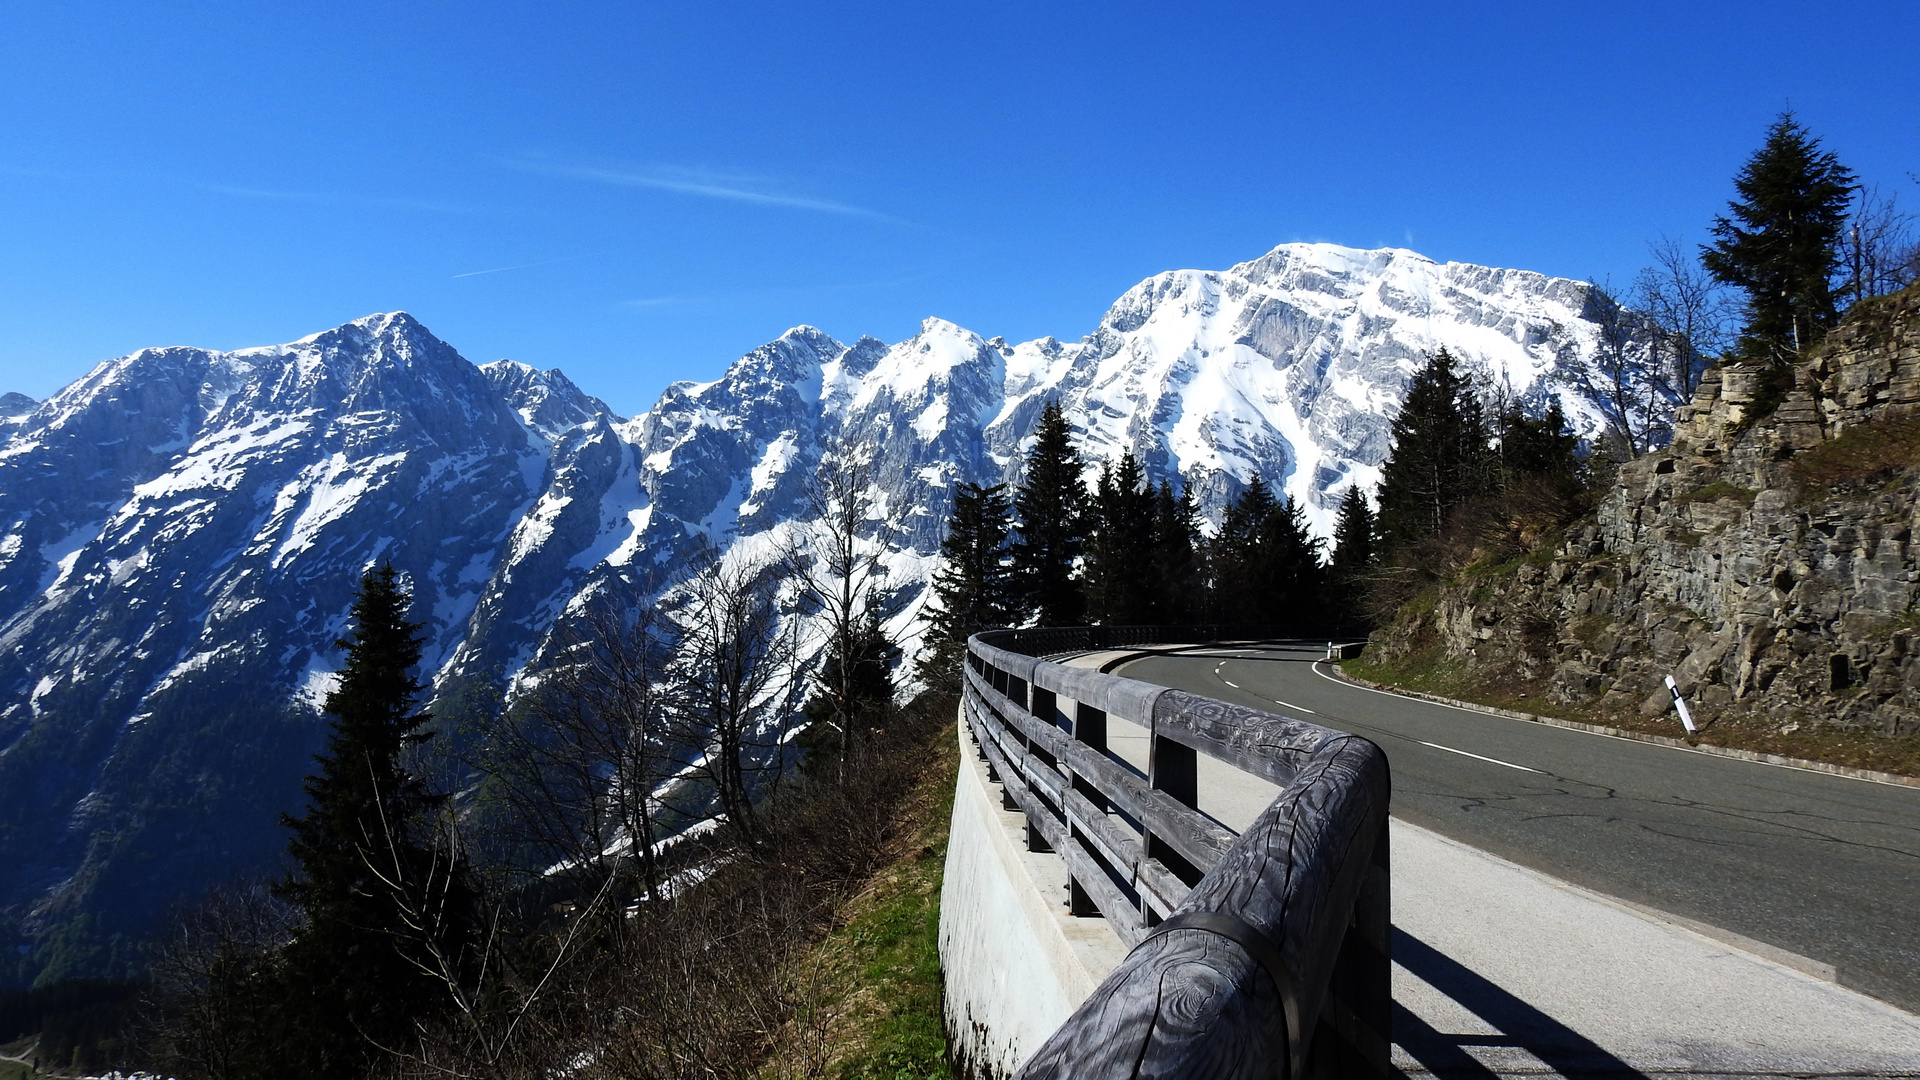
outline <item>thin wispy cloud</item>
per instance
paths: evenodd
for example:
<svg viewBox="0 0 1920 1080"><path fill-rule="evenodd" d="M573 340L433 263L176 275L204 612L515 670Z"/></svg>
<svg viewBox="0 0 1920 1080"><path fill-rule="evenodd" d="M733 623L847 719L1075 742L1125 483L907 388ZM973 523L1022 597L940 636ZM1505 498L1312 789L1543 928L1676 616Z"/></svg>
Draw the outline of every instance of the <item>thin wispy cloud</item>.
<svg viewBox="0 0 1920 1080"><path fill-rule="evenodd" d="M644 169L618 168L564 163L539 158L523 157L504 160L506 166L539 175L586 181L611 186L656 190L704 198L897 222L897 217L864 207L780 190L777 185L761 177L668 167Z"/></svg>
<svg viewBox="0 0 1920 1080"><path fill-rule="evenodd" d="M451 276L455 280L460 279L535 268L584 259L597 257L602 253L589 253L527 263L459 273Z"/></svg>

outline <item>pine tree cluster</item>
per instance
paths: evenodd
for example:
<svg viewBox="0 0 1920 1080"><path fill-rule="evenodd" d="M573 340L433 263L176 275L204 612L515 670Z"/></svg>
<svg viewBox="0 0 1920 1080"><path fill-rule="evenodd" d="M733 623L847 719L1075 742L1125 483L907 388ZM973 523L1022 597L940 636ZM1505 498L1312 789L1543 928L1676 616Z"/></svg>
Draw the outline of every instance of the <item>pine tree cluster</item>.
<svg viewBox="0 0 1920 1080"><path fill-rule="evenodd" d="M957 490L935 580L920 673L934 686L955 678L966 637L989 628L1024 625L1284 625L1311 631L1354 625L1352 599L1371 566L1375 541L1371 510L1358 490L1348 493L1339 545L1330 563L1296 503L1275 497L1265 481L1256 475L1228 508L1219 533L1206 536L1194 492L1169 478L1154 484L1130 449L1092 474L1074 444L1071 425L1056 401L1045 405L1017 487L1010 499L1002 486L963 485Z"/></svg>
<svg viewBox="0 0 1920 1080"><path fill-rule="evenodd" d="M955 678L966 637L988 628L1024 625L1164 625L1290 628L1300 633L1362 632L1420 584L1471 556L1535 543L1585 506L1587 475L1576 438L1554 399L1537 415L1516 406L1493 413L1450 353L1442 348L1415 373L1393 428L1393 446L1374 505L1356 484L1343 493L1331 549L1309 531L1303 508L1254 475L1225 509L1218 530L1207 536L1192 491L1165 479L1154 485L1130 449L1092 475L1073 443L1071 426L1056 402L1047 404L1013 498L1000 486L963 485L957 492L934 588L921 674L931 685Z"/></svg>

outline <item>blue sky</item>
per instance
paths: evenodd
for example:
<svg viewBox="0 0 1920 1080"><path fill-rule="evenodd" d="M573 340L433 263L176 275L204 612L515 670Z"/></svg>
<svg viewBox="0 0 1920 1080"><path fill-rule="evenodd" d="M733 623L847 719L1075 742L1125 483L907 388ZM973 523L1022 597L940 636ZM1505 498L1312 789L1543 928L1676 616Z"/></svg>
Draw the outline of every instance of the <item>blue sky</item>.
<svg viewBox="0 0 1920 1080"><path fill-rule="evenodd" d="M624 413L644 409L669 380L714 378L733 357L803 322L843 338L904 339L929 314L1010 339L1084 334L1122 290L1161 269L1227 266L1294 239L1410 247L1431 256L1587 278L1630 279L1659 235L1697 240L1731 193L1729 178L1787 105L1848 164L1920 210L1920 3L1647 4L673 4L47 3L19 0L0 12L0 387L44 397L100 360L152 344L240 347L289 340L374 311L408 309L477 363L503 356L563 370Z"/></svg>

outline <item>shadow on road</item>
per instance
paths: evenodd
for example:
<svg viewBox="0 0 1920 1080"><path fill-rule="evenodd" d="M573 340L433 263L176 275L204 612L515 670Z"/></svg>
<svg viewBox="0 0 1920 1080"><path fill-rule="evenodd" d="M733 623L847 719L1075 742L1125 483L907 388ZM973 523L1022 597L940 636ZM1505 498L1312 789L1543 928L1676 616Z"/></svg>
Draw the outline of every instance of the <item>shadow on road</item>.
<svg viewBox="0 0 1920 1080"><path fill-rule="evenodd" d="M1489 1078L1500 1074L1470 1055L1467 1046L1508 1047L1528 1052L1554 1071L1569 1078L1606 1077L1612 1080L1645 1079L1643 1074L1603 1048L1426 943L1396 927L1392 930L1392 955L1394 962L1481 1018L1499 1034L1444 1034L1396 1002L1393 1017L1394 1041L1436 1077Z"/></svg>

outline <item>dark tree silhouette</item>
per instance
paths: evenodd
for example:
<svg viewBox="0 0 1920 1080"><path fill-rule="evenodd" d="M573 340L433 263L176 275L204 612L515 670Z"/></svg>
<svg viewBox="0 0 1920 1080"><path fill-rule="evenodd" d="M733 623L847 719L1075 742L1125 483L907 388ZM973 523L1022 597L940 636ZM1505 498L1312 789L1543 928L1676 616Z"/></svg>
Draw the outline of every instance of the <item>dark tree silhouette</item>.
<svg viewBox="0 0 1920 1080"><path fill-rule="evenodd" d="M1184 487L1176 496L1171 482L1163 481L1155 493L1153 507L1154 609L1149 622L1181 624L1199 621L1204 607L1202 596L1204 584L1198 552L1202 541L1199 509L1190 489Z"/></svg>
<svg viewBox="0 0 1920 1080"><path fill-rule="evenodd" d="M1250 584L1258 609L1256 622L1302 627L1323 625L1326 620L1326 581L1320 557L1321 542L1309 532L1303 508L1288 496L1268 515L1260 534L1255 574Z"/></svg>
<svg viewBox="0 0 1920 1080"><path fill-rule="evenodd" d="M1090 619L1099 624L1120 625L1148 623L1156 618L1158 583L1155 579L1154 534L1154 496L1130 448L1116 464L1103 465L1093 501L1082 576Z"/></svg>
<svg viewBox="0 0 1920 1080"><path fill-rule="evenodd" d="M1275 511L1275 501L1263 478L1256 474L1223 514L1222 524L1208 546L1209 589L1213 619L1225 623L1250 623L1262 621L1263 606L1255 595L1256 579L1263 574L1261 540L1268 519Z"/></svg>
<svg viewBox="0 0 1920 1080"><path fill-rule="evenodd" d="M1342 501L1335 529L1334 546L1328 570L1330 614L1333 622L1343 625L1362 625L1366 620L1361 613L1367 575L1376 563L1374 538L1375 518L1367 498L1356 484L1349 487Z"/></svg>
<svg viewBox="0 0 1920 1080"><path fill-rule="evenodd" d="M957 488L946 535L941 544L942 564L932 577L933 604L927 614L928 629L918 669L930 685L942 685L955 680L967 637L982 630L1012 624L1017 619L1017 600L1008 541L1011 530L1011 509L1004 485L984 486L964 482Z"/></svg>
<svg viewBox="0 0 1920 1080"><path fill-rule="evenodd" d="M1073 445L1070 426L1057 402L1051 401L1044 407L1014 505L1019 520L1011 557L1022 596L1022 610L1035 614L1038 625L1078 625L1084 620L1084 600L1078 582L1074 580L1074 565L1085 549L1083 509L1087 501L1083 461Z"/></svg>
<svg viewBox="0 0 1920 1080"><path fill-rule="evenodd" d="M1392 445L1378 495L1378 532L1385 549L1405 548L1441 534L1451 514L1466 502L1488 492L1491 433L1479 401L1449 352L1443 348L1432 355L1409 383L1407 395L1392 428Z"/></svg>
<svg viewBox="0 0 1920 1080"><path fill-rule="evenodd" d="M404 750L427 737L420 730L431 717L415 708L424 687L412 677L421 655L420 624L406 620L410 597L390 563L365 574L351 613L353 628L342 642L348 657L324 708L333 719L328 747L304 787L310 803L304 816L283 819L294 834L288 848L299 869L278 890L305 914L305 926L283 950L285 1006L278 1036L284 1048L279 1075L329 1078L366 1072L380 1050L401 1051L411 1043L419 1023L450 1006L449 981L461 982L477 958L476 894L458 851L436 835L446 804L402 764Z"/></svg>
<svg viewBox="0 0 1920 1080"><path fill-rule="evenodd" d="M1840 245L1856 178L1788 113L1783 113L1769 129L1764 146L1751 157L1733 181L1739 197L1729 204L1730 216L1717 217L1712 230L1717 240L1702 252L1703 265L1718 279L1747 293L1747 319L1736 349L1744 360L1782 366L1820 340L1837 319L1834 279L1840 263Z"/></svg>
<svg viewBox="0 0 1920 1080"><path fill-rule="evenodd" d="M829 774L825 764L834 760L829 754L836 741L822 737L842 713L868 736L886 727L893 714L894 670L903 652L886 631L878 607L869 607L852 643L854 651L850 661L839 652L837 643L831 643L818 683L826 687L847 687L847 707L841 711L828 693L821 693L809 700L804 711L811 724L795 741L806 753L800 768L807 777L820 778Z"/></svg>

